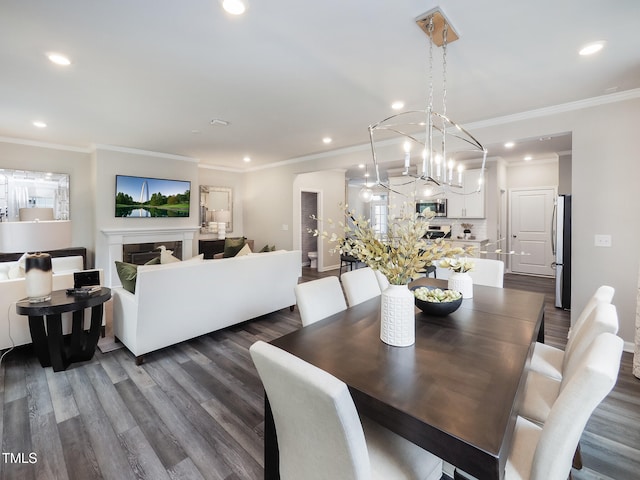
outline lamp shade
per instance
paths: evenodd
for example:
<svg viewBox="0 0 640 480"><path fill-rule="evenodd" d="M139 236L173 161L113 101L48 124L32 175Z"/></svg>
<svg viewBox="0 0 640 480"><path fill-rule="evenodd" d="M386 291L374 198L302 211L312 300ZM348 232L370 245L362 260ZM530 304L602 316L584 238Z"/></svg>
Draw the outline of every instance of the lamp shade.
<svg viewBox="0 0 640 480"><path fill-rule="evenodd" d="M220 223L228 223L231 219L231 212L228 210L221 210L216 212L216 221Z"/></svg>

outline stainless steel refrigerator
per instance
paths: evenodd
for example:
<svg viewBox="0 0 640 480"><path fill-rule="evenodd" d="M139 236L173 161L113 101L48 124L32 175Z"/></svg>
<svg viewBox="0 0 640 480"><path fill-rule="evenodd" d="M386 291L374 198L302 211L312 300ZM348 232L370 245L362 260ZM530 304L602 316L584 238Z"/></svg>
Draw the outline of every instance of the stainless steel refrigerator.
<svg viewBox="0 0 640 480"><path fill-rule="evenodd" d="M554 212L552 222L552 248L555 259L552 266L555 270L555 306L566 310L570 310L571 296L571 204L572 202L571 195L561 195L557 197L554 207Z"/></svg>

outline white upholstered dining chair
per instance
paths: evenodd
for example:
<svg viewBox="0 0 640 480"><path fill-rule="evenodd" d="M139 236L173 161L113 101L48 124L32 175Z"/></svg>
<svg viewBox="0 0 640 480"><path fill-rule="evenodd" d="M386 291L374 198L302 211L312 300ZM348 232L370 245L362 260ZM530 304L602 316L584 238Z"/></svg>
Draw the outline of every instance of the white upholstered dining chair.
<svg viewBox="0 0 640 480"><path fill-rule="evenodd" d="M439 480L442 475L442 461L419 447L364 417L360 418L346 384L328 373L279 348L259 340L250 347L250 353L264 386L273 416L279 447L280 478L284 480L309 480L334 479L347 480L394 479Z"/></svg>
<svg viewBox="0 0 640 480"><path fill-rule="evenodd" d="M340 277L347 300L349 306L353 306L377 296L381 294L381 289L374 270L369 267L366 267L345 272Z"/></svg>
<svg viewBox="0 0 640 480"><path fill-rule="evenodd" d="M562 377L562 366L567 348L564 351L553 346L537 342L534 347L534 351L532 356L530 369L551 377L559 379ZM592 313L598 303L611 303L615 292L614 288L609 286L603 285L596 290L583 309L574 323L568 334L569 342L572 342L571 337L577 336L587 319Z"/></svg>
<svg viewBox="0 0 640 480"><path fill-rule="evenodd" d="M539 423L545 423L554 403L567 383L575 372L578 365L597 337L604 333L617 334L619 323L615 305L601 302L597 304L585 320L580 330L576 331L567 347L565 354L560 365L558 374L560 378L548 376L534 370L528 371L522 403L520 408L519 415Z"/></svg>
<svg viewBox="0 0 640 480"><path fill-rule="evenodd" d="M612 302L615 292L615 288L605 285L601 285L595 292L589 300L569 330L568 337L569 337L575 332L579 330L586 319L599 302L610 303Z"/></svg>
<svg viewBox="0 0 640 480"><path fill-rule="evenodd" d="M343 291L340 282L336 276L330 276L298 284L294 288L297 304L303 326L306 326L346 309L347 307Z"/></svg>
<svg viewBox="0 0 640 480"><path fill-rule="evenodd" d="M510 454L506 465L505 480L566 480L570 475L573 456L587 422L595 409L614 387L618 375L623 346L623 340L612 333L603 333L597 337L575 367L575 372L571 374L550 411L545 424L541 426L518 415Z"/></svg>
<svg viewBox="0 0 640 480"><path fill-rule="evenodd" d="M504 278L504 262L499 260L469 257L468 260L474 263L474 269L468 272L472 279L474 285L480 285L503 288ZM447 268L443 268L437 265L435 274L436 278L447 280L451 274L451 270Z"/></svg>
<svg viewBox="0 0 640 480"><path fill-rule="evenodd" d="M472 278L474 285L480 285L503 288L504 276L504 262L501 260L488 259L482 258L472 258L470 259L474 264L474 268L469 273Z"/></svg>
<svg viewBox="0 0 640 480"><path fill-rule="evenodd" d="M589 310L580 321L579 328L578 326L571 332L564 350L538 342L536 342L531 360L530 369L552 378L561 379L562 375L563 366L566 361L567 355L571 355L576 343L584 342L585 335L584 331L587 324L590 324L589 319L594 315L598 305L611 305L606 301L601 301L588 306ZM602 331L609 331L615 334L618 328L617 319L616 313L616 325L605 324L601 326L607 329L607 325L611 328ZM605 300L608 297L601 297ZM594 332L590 332L592 337ZM615 328L615 331L611 329Z"/></svg>

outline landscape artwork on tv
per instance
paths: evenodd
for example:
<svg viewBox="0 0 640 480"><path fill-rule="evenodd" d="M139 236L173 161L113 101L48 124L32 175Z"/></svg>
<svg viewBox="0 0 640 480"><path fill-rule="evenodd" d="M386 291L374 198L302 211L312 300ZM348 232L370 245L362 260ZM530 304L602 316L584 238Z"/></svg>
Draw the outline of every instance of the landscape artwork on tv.
<svg viewBox="0 0 640 480"><path fill-rule="evenodd" d="M143 218L150 217L189 217L191 181L187 181L141 177L134 176L116 175L115 217Z"/></svg>

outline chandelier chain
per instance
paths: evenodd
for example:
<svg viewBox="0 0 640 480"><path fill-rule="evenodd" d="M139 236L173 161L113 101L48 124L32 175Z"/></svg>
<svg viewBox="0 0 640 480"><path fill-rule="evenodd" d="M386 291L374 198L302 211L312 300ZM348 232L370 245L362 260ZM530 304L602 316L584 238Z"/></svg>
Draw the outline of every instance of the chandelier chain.
<svg viewBox="0 0 640 480"><path fill-rule="evenodd" d="M443 28L442 59L442 83L443 87L442 98L442 133L443 131L442 140L442 159L445 175L445 181L447 177L446 173L448 168L447 164L446 147L446 139L447 135L445 133L447 126L445 118L447 114L446 106L447 96L447 40L448 24L445 20ZM452 172L450 171L448 182L450 185L452 181Z"/></svg>

